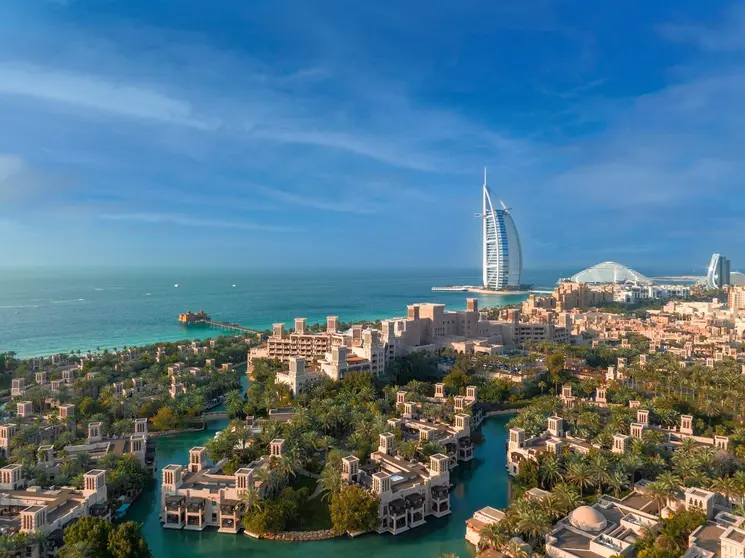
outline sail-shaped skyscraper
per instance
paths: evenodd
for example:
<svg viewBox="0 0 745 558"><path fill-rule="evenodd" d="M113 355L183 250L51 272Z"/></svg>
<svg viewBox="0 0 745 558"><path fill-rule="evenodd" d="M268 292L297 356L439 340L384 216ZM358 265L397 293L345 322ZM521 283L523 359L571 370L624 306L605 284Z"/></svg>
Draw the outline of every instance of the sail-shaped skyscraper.
<svg viewBox="0 0 745 558"><path fill-rule="evenodd" d="M519 235L510 211L501 200L495 199L499 204L499 208L495 209L492 200L491 193L487 185L486 168L484 172L482 220L483 224L483 284L485 288L498 290L510 287L517 287L521 284L522 260L522 253Z"/></svg>

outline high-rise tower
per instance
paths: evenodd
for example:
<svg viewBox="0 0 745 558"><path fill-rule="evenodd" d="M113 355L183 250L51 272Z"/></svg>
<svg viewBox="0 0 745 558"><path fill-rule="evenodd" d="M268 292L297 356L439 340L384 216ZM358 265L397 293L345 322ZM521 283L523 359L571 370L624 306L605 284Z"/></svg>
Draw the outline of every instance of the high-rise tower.
<svg viewBox="0 0 745 558"><path fill-rule="evenodd" d="M487 187L486 168L484 172L482 220L483 224L483 284L485 288L496 289L502 289L506 287L516 287L520 285L522 266L522 253L519 235L509 209L501 200L497 200L500 206L497 210L493 208L490 189Z"/></svg>
<svg viewBox="0 0 745 558"><path fill-rule="evenodd" d="M730 261L723 255L715 253L712 256L707 272L706 282L708 287L714 289L714 288L718 289L730 284Z"/></svg>

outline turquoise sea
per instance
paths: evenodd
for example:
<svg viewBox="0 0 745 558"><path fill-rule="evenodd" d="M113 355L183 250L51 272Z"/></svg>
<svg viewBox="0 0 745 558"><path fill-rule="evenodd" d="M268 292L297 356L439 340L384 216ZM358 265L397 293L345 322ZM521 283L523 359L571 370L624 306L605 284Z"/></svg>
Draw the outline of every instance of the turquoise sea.
<svg viewBox="0 0 745 558"><path fill-rule="evenodd" d="M216 320L233 322L259 329L269 328L273 322L290 322L295 317L308 317L309 323L325 320L326 315L338 315L342 321L382 318L405 315L407 303L440 301L453 308L463 308L468 294L459 292L433 292L430 287L452 284L480 284L480 271L476 269L452 270L313 270L293 269L279 270L213 269L205 267L198 269L137 269L3 270L0 274L0 352L12 350L24 357L79 350L84 351L216 335L219 331L207 328L187 329L176 321L179 313L203 309ZM526 270L523 279L538 288L552 288L558 278L571 273L556 271L533 272ZM526 295L478 295L482 307L521 302Z"/></svg>

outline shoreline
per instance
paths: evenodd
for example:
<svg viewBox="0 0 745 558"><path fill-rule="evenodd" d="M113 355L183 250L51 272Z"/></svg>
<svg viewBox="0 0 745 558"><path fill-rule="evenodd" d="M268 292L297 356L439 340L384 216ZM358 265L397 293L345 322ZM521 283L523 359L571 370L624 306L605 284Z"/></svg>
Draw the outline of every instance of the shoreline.
<svg viewBox="0 0 745 558"><path fill-rule="evenodd" d="M533 292L547 292L545 291L523 290L495 290L481 287L469 286L461 286L453 285L455 286L433 287L430 290L437 292L458 292L488 295L498 295L502 296L509 295L522 295L529 294Z"/></svg>
<svg viewBox="0 0 745 558"><path fill-rule="evenodd" d="M92 352L97 353L106 350L112 351L115 347L119 349L125 347L140 347L162 343L177 343L183 341L202 340L220 337L231 337L239 334L220 329L207 327L203 328L189 328L182 324L174 324L182 329L184 336L167 333L150 338L131 342L123 341L114 345L96 345L101 351L93 350ZM52 351L16 352L16 358L23 359L46 358L62 353L71 354L79 348ZM364 316L346 318L352 323L385 319L396 316L396 312L371 312ZM459 292L469 292L474 294L495 295L515 295L524 296L532 292L545 292L543 291L494 291L467 287L472 290ZM11 346L6 349L0 349L0 353L14 350ZM459 308L465 308L463 303L452 306ZM284 321L287 325L292 326L291 321ZM87 352L87 349L80 348L81 353ZM200 335L203 331L207 335ZM502 306L508 303L495 305ZM236 323L243 325L241 321ZM448 293L453 294L454 290Z"/></svg>

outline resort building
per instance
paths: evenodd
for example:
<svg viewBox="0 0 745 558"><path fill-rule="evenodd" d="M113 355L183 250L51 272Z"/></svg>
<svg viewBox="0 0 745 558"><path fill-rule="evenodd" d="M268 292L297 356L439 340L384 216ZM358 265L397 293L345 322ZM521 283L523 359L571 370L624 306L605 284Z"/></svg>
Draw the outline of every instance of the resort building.
<svg viewBox="0 0 745 558"><path fill-rule="evenodd" d="M481 352L489 354L500 354L505 345L511 346L515 343L516 329L516 321L489 320L481 316L478 309L478 299L468 297L465 311L447 311L444 304L422 303L408 305L406 317L388 319L382 322L382 339L385 345L387 357L400 356L417 351L433 352L440 349L449 348L463 352Z"/></svg>
<svg viewBox="0 0 745 558"><path fill-rule="evenodd" d="M217 528L220 533L238 533L241 528L240 502L243 494L252 489L260 496L264 494L265 487L264 483L256 479L258 470L270 468L273 459L281 459L285 442L281 439L274 439L270 445L270 455L264 456L231 474L226 474L222 469L226 459L210 466L206 447L193 447L189 453L189 462L186 466L171 464L162 469L161 520L164 528L194 530L200 531L209 526Z"/></svg>
<svg viewBox="0 0 745 558"><path fill-rule="evenodd" d="M449 474L449 458L442 454L435 454L430 457L429 466L415 461L408 461L395 454L395 435L388 433L380 435L380 443L378 451L371 454L369 462L361 466L358 458L353 456L343 457L342 470L343 480L349 483L357 483L376 494L380 499L378 532L396 535L424 524L427 516L442 517L450 513Z"/></svg>
<svg viewBox="0 0 745 558"><path fill-rule="evenodd" d="M487 506L475 512L472 518L466 520L466 540L478 548L481 541L481 531L488 525L499 523L504 518L505 514L503 511Z"/></svg>
<svg viewBox="0 0 745 558"><path fill-rule="evenodd" d="M564 281L558 284L551 295L540 297L530 293L528 300L523 303L522 308L523 313L529 316L537 314L539 310L548 310L560 313L577 309L584 311L590 308L599 306L613 301L614 291L613 287L608 285L594 285L569 281Z"/></svg>
<svg viewBox="0 0 745 558"><path fill-rule="evenodd" d="M611 261L607 261L598 264L579 272L571 277L570 281L577 283L604 284L616 284L629 282L641 285L650 285L653 283L651 279L636 271L621 264Z"/></svg>
<svg viewBox="0 0 745 558"><path fill-rule="evenodd" d="M546 555L556 558L593 558L597 557L610 558L616 556L631 556L634 552L633 543L649 529L654 529L659 521L658 509L654 499L639 492L633 492L621 500L603 495L591 506L581 506L572 511L568 516L558 521L550 534L546 536Z"/></svg>
<svg viewBox="0 0 745 558"><path fill-rule="evenodd" d="M499 199L499 207L495 210L491 197L491 193L487 185L485 169L482 196L482 212L480 216L482 220L482 276L484 288L498 290L510 287L518 287L520 283L522 270L522 252L520 238L509 208Z"/></svg>
<svg viewBox="0 0 745 558"><path fill-rule="evenodd" d="M25 379L21 378L14 378L11 382L11 397L19 397L25 394Z"/></svg>
<svg viewBox="0 0 745 558"><path fill-rule="evenodd" d="M91 470L84 474L82 490L66 487L44 490L34 486L28 486L29 481L23 477L22 466L17 463L0 468L0 525L4 532L41 533L47 536L46 550L49 555L56 555L57 550L63 546L63 534L66 527L79 518L90 515L110 520L112 515L109 510L105 470ZM28 547L25 556L39 556L37 547Z"/></svg>
<svg viewBox="0 0 745 558"><path fill-rule="evenodd" d="M96 463L109 453L119 456L130 454L135 456L146 471L154 475L156 468L156 461L155 438L148 436L148 422L146 418L136 418L134 422L133 431L129 436L108 437L103 435L103 424L99 422L92 422L88 424L88 434L86 444L68 445L64 447L64 451L67 456L74 456L81 453L85 453L88 459ZM54 464L53 450L50 454L51 460L46 463Z"/></svg>
<svg viewBox="0 0 745 558"><path fill-rule="evenodd" d="M712 519L692 532L689 538L689 548L682 558L737 558L745 556L745 518L725 511L719 513Z"/></svg>
<svg viewBox="0 0 745 558"><path fill-rule="evenodd" d="M470 435L471 416L460 413L456 414L454 418L455 425L453 426L437 422L417 420L417 407L415 403L406 402L402 404L404 410L402 418L394 418L388 419L388 424L397 430L401 431L403 440L418 440L424 442L433 442L439 445L442 453L448 456L450 468L457 466L458 462L467 462L473 460L474 448ZM399 396L404 392L399 392ZM456 406L460 402L456 401Z"/></svg>
<svg viewBox="0 0 745 558"><path fill-rule="evenodd" d="M306 361L304 357L294 356L288 357L288 365L289 367L287 371L277 371L275 380L279 383L284 383L290 386L293 396L305 390L312 385L313 381L321 376L317 373L306 369Z"/></svg>
<svg viewBox="0 0 745 558"><path fill-rule="evenodd" d="M283 323L277 323L273 325L272 334L267 340L267 357L271 359L278 359L285 362L292 356L300 356L312 361L321 359L329 349L331 344L331 333L335 331L338 321L336 317L327 317L327 332L314 333L306 330L306 318L294 318L295 329L291 334L287 332Z"/></svg>

